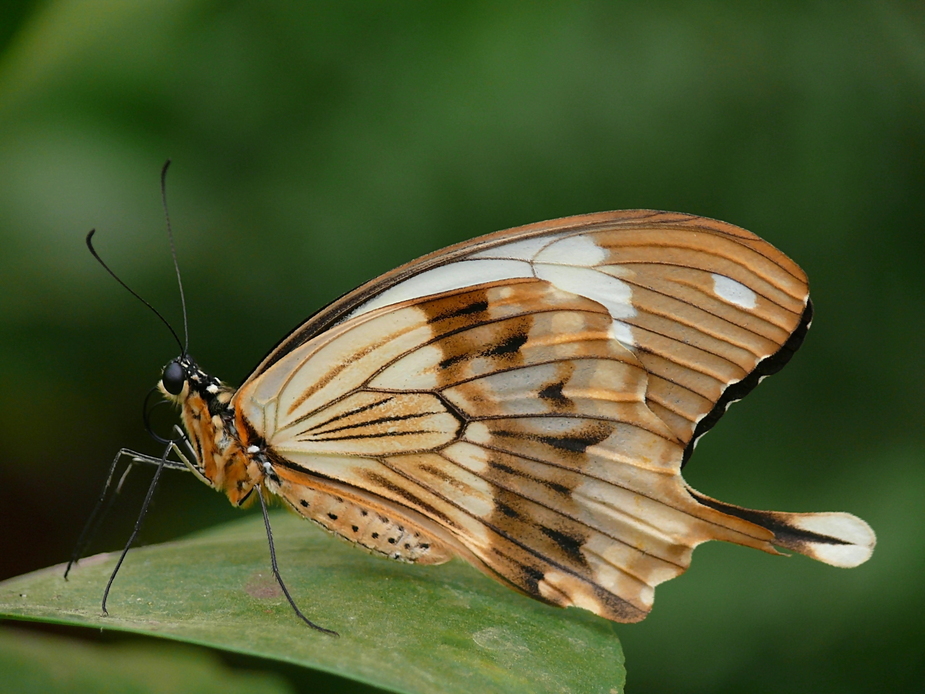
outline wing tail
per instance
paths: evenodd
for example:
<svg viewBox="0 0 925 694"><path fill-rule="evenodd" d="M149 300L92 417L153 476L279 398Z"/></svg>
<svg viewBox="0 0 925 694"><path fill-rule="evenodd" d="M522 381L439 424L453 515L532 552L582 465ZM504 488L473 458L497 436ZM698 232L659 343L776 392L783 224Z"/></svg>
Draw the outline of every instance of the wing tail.
<svg viewBox="0 0 925 694"><path fill-rule="evenodd" d="M700 503L721 513L742 519L766 529L774 534L773 544L837 567L850 568L860 565L870 558L876 542L876 535L866 522L851 514L841 512L799 513L753 510L721 502L688 488L689 493Z"/></svg>

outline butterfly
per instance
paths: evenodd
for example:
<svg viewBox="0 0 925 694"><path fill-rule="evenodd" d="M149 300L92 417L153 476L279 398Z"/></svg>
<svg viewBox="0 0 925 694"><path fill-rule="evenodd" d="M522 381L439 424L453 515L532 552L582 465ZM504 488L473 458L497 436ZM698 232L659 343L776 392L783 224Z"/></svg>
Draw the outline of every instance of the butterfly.
<svg viewBox="0 0 925 694"><path fill-rule="evenodd" d="M457 555L493 578L536 599L559 606L577 606L616 622L638 622L652 610L655 586L686 571L696 545L718 539L774 553L779 546L836 566L853 567L870 558L876 537L865 521L845 513L788 513L752 510L716 500L689 488L680 473L698 441L732 404L785 365L803 341L813 316L806 276L793 261L760 237L730 224L686 214L633 210L574 216L489 234L427 255L370 281L325 307L284 337L237 390L206 373L186 352L166 365L158 388L179 407L186 434L184 464L238 507L257 497L276 497L296 513L348 541L386 558L418 564L440 564Z"/></svg>

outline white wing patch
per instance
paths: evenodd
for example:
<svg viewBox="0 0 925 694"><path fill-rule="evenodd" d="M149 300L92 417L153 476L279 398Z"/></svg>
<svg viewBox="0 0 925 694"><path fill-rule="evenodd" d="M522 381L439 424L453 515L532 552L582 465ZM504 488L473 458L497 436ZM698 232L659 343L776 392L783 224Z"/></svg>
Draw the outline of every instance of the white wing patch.
<svg viewBox="0 0 925 694"><path fill-rule="evenodd" d="M632 332L631 326L619 320L614 320L612 326L612 333L614 338L626 346L631 347L635 346L635 341Z"/></svg>
<svg viewBox="0 0 925 694"><path fill-rule="evenodd" d="M569 236L556 241L544 248L533 258L534 262L540 263L589 267L594 267L603 263L609 256L608 251L597 244L592 237L585 235Z"/></svg>
<svg viewBox="0 0 925 694"><path fill-rule="evenodd" d="M566 265L557 265L536 263L534 267L538 278L549 282L561 290L591 299L603 305L614 319L631 318L637 314L632 302L632 289L626 282L591 268Z"/></svg>
<svg viewBox="0 0 925 694"><path fill-rule="evenodd" d="M467 258L433 268L397 284L354 310L349 317L356 317L372 310L406 301L482 284L516 278L537 277L564 291L596 301L606 308L614 319L613 333L615 338L627 346L635 346L631 326L621 320L637 315L632 303L632 290L630 285L608 273L595 269L609 259L609 251L597 244L592 236L556 234L499 245L473 254Z"/></svg>
<svg viewBox="0 0 925 694"><path fill-rule="evenodd" d="M631 326L620 320L634 317L637 313L632 301L632 289L630 285L611 275L595 270L609 259L609 252L596 243L593 237L584 235L561 238L543 248L533 259L536 276L550 282L560 289L589 298L603 305L614 319L613 334L616 339L628 347L636 346Z"/></svg>
<svg viewBox="0 0 925 694"><path fill-rule="evenodd" d="M718 274L712 273L713 285L713 291L718 297L727 302L746 309L754 309L757 304L757 296L755 292L748 287L737 281Z"/></svg>
<svg viewBox="0 0 925 694"><path fill-rule="evenodd" d="M355 317L379 308L426 296L430 296L467 287L514 278L528 278L534 276L530 263L522 260L505 258L463 260L439 266L419 274L399 283L358 307L349 316Z"/></svg>
<svg viewBox="0 0 925 694"><path fill-rule="evenodd" d="M492 247L486 250L475 253L469 257L476 259L487 258L504 259L515 259L531 261L544 249L562 236L562 234L551 236L542 236Z"/></svg>
<svg viewBox="0 0 925 694"><path fill-rule="evenodd" d="M787 516L786 520L798 528L828 538L833 538L837 542L820 541L806 543L803 553L829 564L845 568L851 568L866 562L871 556L876 540L873 530L866 522L850 514L837 512L823 513L781 514Z"/></svg>

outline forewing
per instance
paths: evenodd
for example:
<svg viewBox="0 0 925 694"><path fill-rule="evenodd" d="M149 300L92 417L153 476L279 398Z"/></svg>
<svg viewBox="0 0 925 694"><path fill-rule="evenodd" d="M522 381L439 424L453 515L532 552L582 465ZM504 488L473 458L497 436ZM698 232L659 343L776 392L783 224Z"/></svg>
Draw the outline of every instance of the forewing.
<svg viewBox="0 0 925 694"><path fill-rule="evenodd" d="M571 217L492 234L418 259L366 284L328 306L285 339L254 372L255 378L320 333L376 309L446 292L457 292L473 286L519 278L541 278L563 291L591 299L611 316L611 336L620 341L649 373L646 395L647 407L667 425L690 454L694 441L714 424L732 402L744 396L762 378L781 368L800 345L811 317L806 277L797 265L771 245L747 231L725 223L689 215L638 210Z"/></svg>

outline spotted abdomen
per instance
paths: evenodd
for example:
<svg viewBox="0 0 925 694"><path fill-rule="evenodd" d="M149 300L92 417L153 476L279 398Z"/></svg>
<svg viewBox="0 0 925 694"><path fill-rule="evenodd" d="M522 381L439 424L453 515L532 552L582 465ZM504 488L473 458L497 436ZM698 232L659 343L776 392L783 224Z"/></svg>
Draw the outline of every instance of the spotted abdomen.
<svg viewBox="0 0 925 694"><path fill-rule="evenodd" d="M284 483L279 492L288 505L300 515L316 523L331 533L367 549L376 554L407 563L439 564L447 561L454 555L443 543L417 528L410 526L406 521L398 520L354 501L334 494L302 486L288 485Z"/></svg>

